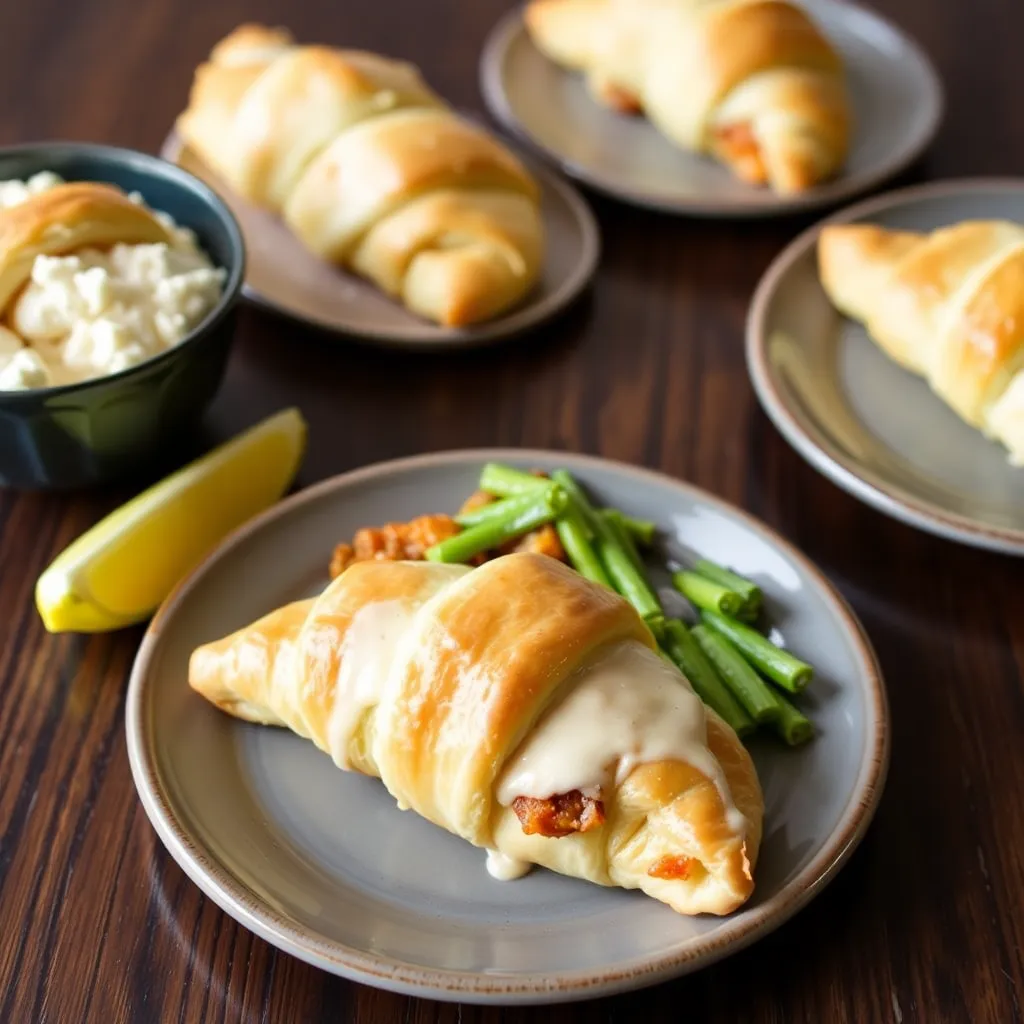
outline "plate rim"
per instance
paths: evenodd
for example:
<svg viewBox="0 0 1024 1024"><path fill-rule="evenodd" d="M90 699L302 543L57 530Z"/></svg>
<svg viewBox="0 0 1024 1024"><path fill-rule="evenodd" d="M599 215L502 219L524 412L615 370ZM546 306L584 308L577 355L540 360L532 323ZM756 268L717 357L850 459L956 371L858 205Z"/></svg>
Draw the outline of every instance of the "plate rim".
<svg viewBox="0 0 1024 1024"><path fill-rule="evenodd" d="M782 197L766 189L764 200L739 205L725 201L675 200L653 197L643 192L620 187L575 161L567 159L537 140L525 127L513 111L502 83L501 62L515 37L526 33L521 4L506 12L489 31L482 49L478 69L479 87L488 110L502 127L563 173L601 194L641 208L672 215L741 220L757 220L800 213L837 204L870 190L899 174L921 156L934 140L945 120L947 105L946 90L935 64L916 39L878 11L847 0L818 0L817 6L831 6L875 22L912 52L928 83L928 99L932 106L927 124L919 139L872 171L852 178L843 176L822 185L801 196Z"/></svg>
<svg viewBox="0 0 1024 1024"><path fill-rule="evenodd" d="M537 307L528 300L495 319L461 330L440 327L425 321L398 334L389 329L354 329L324 320L270 299L243 280L241 295L254 305L359 344L409 352L435 352L468 351L509 341L547 324L570 307L593 281L601 262L603 245L599 224L585 197L571 182L562 178L534 154L526 151L521 142L498 135L498 139L526 163L529 171L537 177L542 189L555 193L570 211L580 233L581 257L571 273L545 301L543 312L532 318L528 314ZM206 167L173 125L159 146L159 157L184 171L178 160L187 149ZM437 336L424 338L417 334L417 330L437 329ZM377 287L371 282L348 274L365 287ZM456 115L465 118L472 116L457 110ZM239 229L245 243L245 234L239 219Z"/></svg>
<svg viewBox="0 0 1024 1024"><path fill-rule="evenodd" d="M597 456L542 449L496 447L446 450L382 461L335 475L296 492L236 529L181 581L161 605L148 626L131 671L124 712L127 746L133 781L146 814L162 843L191 880L225 913L278 948L314 966L356 982L406 995L476 1004L551 1004L592 998L645 987L701 969L752 944L789 920L831 882L867 833L884 791L890 759L891 733L888 699L879 660L861 623L840 592L810 560L771 527L714 494L661 472ZM602 467L679 489L691 498L727 511L801 567L841 625L863 670L861 681L871 717L854 784L837 827L810 862L780 892L715 937L681 953L645 957L602 972L601 968L545 975L517 976L416 966L363 951L294 928L281 914L255 896L190 835L161 788L153 748L147 741L145 704L148 670L166 624L203 576L234 548L266 526L335 491L406 470L442 465L541 457L558 459L571 468Z"/></svg>
<svg viewBox="0 0 1024 1024"><path fill-rule="evenodd" d="M770 303L795 262L814 246L825 225L855 222L917 201L996 191L1024 192L1024 176L952 177L895 189L845 207L802 231L773 259L756 286L746 315L745 350L748 374L762 408L790 446L815 470L864 504L910 526L945 539L1004 554L1024 556L1024 528L1002 527L955 513L899 489L865 479L855 463L833 450L828 450L803 428L788 406L767 358L767 320Z"/></svg>

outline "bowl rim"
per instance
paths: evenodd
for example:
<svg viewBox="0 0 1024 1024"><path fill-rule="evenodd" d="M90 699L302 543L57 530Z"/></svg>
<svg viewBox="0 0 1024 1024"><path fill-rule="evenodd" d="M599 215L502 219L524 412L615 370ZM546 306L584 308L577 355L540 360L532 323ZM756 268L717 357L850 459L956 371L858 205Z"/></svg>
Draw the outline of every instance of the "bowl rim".
<svg viewBox="0 0 1024 1024"><path fill-rule="evenodd" d="M227 204L214 190L193 174L155 154L116 145L68 140L46 140L0 146L0 164L8 157L37 155L41 158L56 155L94 157L127 167L149 178L161 178L180 190L192 192L215 212L228 234L230 245L236 256L228 270L227 280L219 300L201 321L192 328L178 343L131 367L70 383L43 387L0 391L0 401L7 407L32 404L42 397L47 399L119 382L149 371L153 366L170 360L198 343L223 322L239 300L246 272L247 252L240 225ZM100 181L99 177L80 180Z"/></svg>

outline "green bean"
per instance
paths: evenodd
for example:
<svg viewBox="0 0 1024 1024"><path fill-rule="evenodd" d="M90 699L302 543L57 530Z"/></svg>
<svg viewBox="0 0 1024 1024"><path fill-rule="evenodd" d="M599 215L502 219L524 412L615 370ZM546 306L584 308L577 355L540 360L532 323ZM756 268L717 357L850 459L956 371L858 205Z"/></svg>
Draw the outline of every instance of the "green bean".
<svg viewBox="0 0 1024 1024"><path fill-rule="evenodd" d="M741 737L750 734L756 727L753 719L723 683L717 671L683 622L677 619L668 619L665 624L663 632L663 642L672 660L688 680L702 701L711 708Z"/></svg>
<svg viewBox="0 0 1024 1024"><path fill-rule="evenodd" d="M631 535L626 527L623 514L616 509L603 509L598 514L604 518L608 524L616 539L626 551L639 573L645 573L645 567Z"/></svg>
<svg viewBox="0 0 1024 1024"><path fill-rule="evenodd" d="M735 620L710 611L702 611L702 619L715 631L729 640L753 666L782 688L792 693L798 693L805 689L813 677L812 667L774 644L755 630Z"/></svg>
<svg viewBox="0 0 1024 1024"><path fill-rule="evenodd" d="M643 618L648 619L664 616L661 605L634 558L620 540L614 525L594 509L574 478L566 470L556 470L550 475L569 495L572 503L594 532L597 552L614 587L624 598L632 604Z"/></svg>
<svg viewBox="0 0 1024 1024"><path fill-rule="evenodd" d="M718 671L725 684L754 720L759 723L771 721L779 717L781 710L779 703L770 687L758 676L726 638L705 626L696 626L691 633L704 653Z"/></svg>
<svg viewBox="0 0 1024 1024"><path fill-rule="evenodd" d="M620 513L626 529L633 539L645 547L652 547L657 529L653 522L639 519Z"/></svg>
<svg viewBox="0 0 1024 1024"><path fill-rule="evenodd" d="M763 597L761 588L749 580L710 560L702 559L697 562L694 568L697 573L739 595L744 604L742 614L744 618L756 619L760 611Z"/></svg>
<svg viewBox="0 0 1024 1024"><path fill-rule="evenodd" d="M771 725L789 746L797 746L810 740L814 734L814 728L812 722L783 694L776 691L775 695L780 707L780 715Z"/></svg>
<svg viewBox="0 0 1024 1024"><path fill-rule="evenodd" d="M550 491L537 495L524 495L523 504L509 502L502 517L488 520L471 527L428 548L424 554L425 558L432 561L452 563L462 563L479 553L499 546L508 540L523 535L555 519L568 506L568 497L564 490L554 486Z"/></svg>
<svg viewBox="0 0 1024 1024"><path fill-rule="evenodd" d="M549 483L544 477L539 477L525 471L497 463L487 463L482 470L479 485L479 489L495 496L504 497L531 492Z"/></svg>
<svg viewBox="0 0 1024 1024"><path fill-rule="evenodd" d="M744 603L742 596L695 572L681 571L672 576L674 586L693 604L698 608L716 611L729 615L735 615L742 610Z"/></svg>
<svg viewBox="0 0 1024 1024"><path fill-rule="evenodd" d="M593 581L614 589L611 582L590 542L582 517L572 503L569 508L561 514L555 522L555 527L564 550L574 568L583 576Z"/></svg>

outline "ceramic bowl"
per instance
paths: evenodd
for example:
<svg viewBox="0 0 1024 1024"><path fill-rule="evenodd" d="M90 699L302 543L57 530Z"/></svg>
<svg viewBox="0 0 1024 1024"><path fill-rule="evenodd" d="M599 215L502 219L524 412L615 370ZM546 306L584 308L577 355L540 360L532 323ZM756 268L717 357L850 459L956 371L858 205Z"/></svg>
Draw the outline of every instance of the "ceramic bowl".
<svg viewBox="0 0 1024 1024"><path fill-rule="evenodd" d="M221 299L209 314L181 343L147 361L120 372L69 385L20 391L0 391L0 485L26 489L65 490L103 483L139 468L199 417L217 391L223 375L234 326L234 316L245 267L245 248L238 225L228 208L208 187L186 172L152 155L94 144L59 142L0 148L0 180L23 179L47 169L67 179L109 182L127 191L139 191L151 208L168 213L178 224L192 229L215 264L229 272Z"/></svg>

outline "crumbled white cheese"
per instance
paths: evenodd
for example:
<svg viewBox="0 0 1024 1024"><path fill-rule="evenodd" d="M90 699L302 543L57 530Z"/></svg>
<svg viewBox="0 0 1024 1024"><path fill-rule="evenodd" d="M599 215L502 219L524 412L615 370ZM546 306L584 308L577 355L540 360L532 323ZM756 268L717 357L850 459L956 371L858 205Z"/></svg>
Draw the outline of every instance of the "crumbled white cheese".
<svg viewBox="0 0 1024 1024"><path fill-rule="evenodd" d="M52 382L49 370L39 353L34 349L22 347L6 359L0 369L0 390L24 390L49 386Z"/></svg>
<svg viewBox="0 0 1024 1024"><path fill-rule="evenodd" d="M43 171L34 175L25 181L17 180L10 180L0 181L0 209L15 206L23 202L32 196L63 183L62 179L51 171Z"/></svg>
<svg viewBox="0 0 1024 1024"><path fill-rule="evenodd" d="M208 313L220 298L226 276L224 269L215 268L198 246L194 233L177 225L167 214L155 213L173 237L170 244L113 245L108 251L87 248L66 256L37 256L29 282L8 312L9 325L30 348L20 345L13 353L0 344L0 388L37 387L53 383L69 383L119 371L139 363L180 342ZM0 182L0 197L17 195L16 185L23 187L22 199L61 182L58 177L37 175L27 182ZM29 364L41 366L47 376L44 382L38 372L29 373Z"/></svg>

